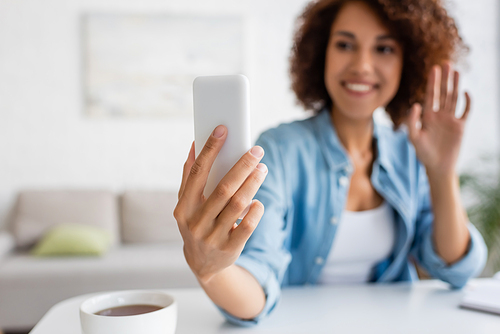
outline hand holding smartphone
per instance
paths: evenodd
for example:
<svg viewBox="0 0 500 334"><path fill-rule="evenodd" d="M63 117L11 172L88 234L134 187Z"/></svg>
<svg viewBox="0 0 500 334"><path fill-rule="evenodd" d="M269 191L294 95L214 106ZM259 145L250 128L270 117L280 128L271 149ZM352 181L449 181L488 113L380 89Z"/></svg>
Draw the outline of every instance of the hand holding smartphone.
<svg viewBox="0 0 500 334"><path fill-rule="evenodd" d="M249 81L244 75L228 75L226 76L202 76L195 79L193 85L194 107L195 151L196 158L213 131L218 125L225 125L228 131L226 140L213 165L209 174L203 195L208 198L222 178L251 146L249 95Z"/></svg>
<svg viewBox="0 0 500 334"><path fill-rule="evenodd" d="M267 172L266 166L260 162L264 153L262 147L255 147L250 151L251 144L249 120L249 82L243 75L233 76L199 77L193 82L194 100L195 142L184 165L182 181L179 191L179 200L173 213L184 241L184 252L188 265L201 283L204 289L208 289L202 282L218 282L207 291L208 296L214 296L208 291L223 291L228 278L236 277L223 269L232 268L233 273L240 270L234 263L241 253L246 243L258 224L264 213L264 207L261 202L252 199L266 178ZM222 181L220 196L209 196ZM221 136L212 135L214 129L223 124L226 129L219 128ZM246 274L237 276L246 280L250 274ZM205 150L207 143L213 149ZM197 170L192 169L198 163ZM249 205L245 211L247 200ZM249 281L255 282L251 277ZM258 283L256 289L260 289Z"/></svg>

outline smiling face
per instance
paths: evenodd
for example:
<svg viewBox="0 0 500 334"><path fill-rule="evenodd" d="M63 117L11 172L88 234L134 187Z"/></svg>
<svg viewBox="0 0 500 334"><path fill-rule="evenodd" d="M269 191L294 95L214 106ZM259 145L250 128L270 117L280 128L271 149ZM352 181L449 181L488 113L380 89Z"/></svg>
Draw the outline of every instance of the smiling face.
<svg viewBox="0 0 500 334"><path fill-rule="evenodd" d="M333 112L354 120L370 119L376 108L387 105L395 95L398 89L401 76L403 60L403 51L400 45L372 8L362 1L346 3L340 10L332 26L326 53L325 70L325 82L326 88L333 102Z"/></svg>

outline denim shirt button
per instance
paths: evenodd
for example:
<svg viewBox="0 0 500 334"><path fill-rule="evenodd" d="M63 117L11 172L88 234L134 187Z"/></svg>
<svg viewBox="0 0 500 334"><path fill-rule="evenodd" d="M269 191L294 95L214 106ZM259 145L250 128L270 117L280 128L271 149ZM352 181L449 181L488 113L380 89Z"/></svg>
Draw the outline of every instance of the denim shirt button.
<svg viewBox="0 0 500 334"><path fill-rule="evenodd" d="M343 176L339 178L339 183L340 185L345 187L346 186L349 184L349 179L345 176Z"/></svg>
<svg viewBox="0 0 500 334"><path fill-rule="evenodd" d="M324 263L324 259L321 257L316 257L315 259L315 263L318 265L322 265Z"/></svg>
<svg viewBox="0 0 500 334"><path fill-rule="evenodd" d="M330 224L335 226L336 225L338 224L338 220L337 217L333 216L332 216L330 220Z"/></svg>
<svg viewBox="0 0 500 334"><path fill-rule="evenodd" d="M351 174L353 171L353 167L350 165L349 165L344 168L344 172L347 174Z"/></svg>

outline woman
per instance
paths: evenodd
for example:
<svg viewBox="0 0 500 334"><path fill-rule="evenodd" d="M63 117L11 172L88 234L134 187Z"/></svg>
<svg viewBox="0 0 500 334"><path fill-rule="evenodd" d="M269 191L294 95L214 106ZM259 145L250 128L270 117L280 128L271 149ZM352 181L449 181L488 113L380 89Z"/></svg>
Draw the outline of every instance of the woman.
<svg viewBox="0 0 500 334"><path fill-rule="evenodd" d="M469 222L460 200L455 167L465 125L470 109L470 100L467 93L465 110L460 118L455 116L459 76L450 64L457 52L464 48L453 21L437 0L320 0L310 4L302 15L291 59L292 86L299 100L305 107L317 111L314 117L278 127L262 134L257 143L223 179L207 200L202 194L208 172L226 137L226 128L218 126L195 161L193 148L186 162L178 203L174 213L184 240L185 257L204 290L230 321L243 325L255 324L275 307L282 285L409 281L418 279L413 262L417 262L432 275L459 289L471 277L479 273L486 259L486 249L481 236ZM383 105L394 121L394 129L384 127L373 121L373 112ZM255 194L255 199L239 226L235 223ZM408 126L408 134L396 128L404 122Z"/></svg>

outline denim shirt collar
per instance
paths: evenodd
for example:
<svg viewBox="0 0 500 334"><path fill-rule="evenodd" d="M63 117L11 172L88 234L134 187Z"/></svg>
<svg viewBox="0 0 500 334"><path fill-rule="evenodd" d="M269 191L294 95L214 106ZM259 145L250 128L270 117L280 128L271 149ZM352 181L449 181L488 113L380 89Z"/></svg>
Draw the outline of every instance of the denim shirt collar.
<svg viewBox="0 0 500 334"><path fill-rule="evenodd" d="M328 109L325 108L320 111L313 121L316 128L316 133L321 144L321 148L323 152L323 155L326 160L328 167L334 171L337 171L346 167L352 164L348 155L337 135L332 122L330 113Z"/></svg>
<svg viewBox="0 0 500 334"><path fill-rule="evenodd" d="M328 109L324 108L318 114L315 119L315 124L318 136L322 144L323 153L328 165L332 170L336 171L346 167L348 165L352 165L348 154L339 139L336 130L333 125L330 112ZM373 124L374 128L373 132L373 136L376 141L377 155L377 159L380 165L387 170L393 171L393 167L387 154L387 150L384 149L387 139L380 135L380 126L373 119Z"/></svg>

